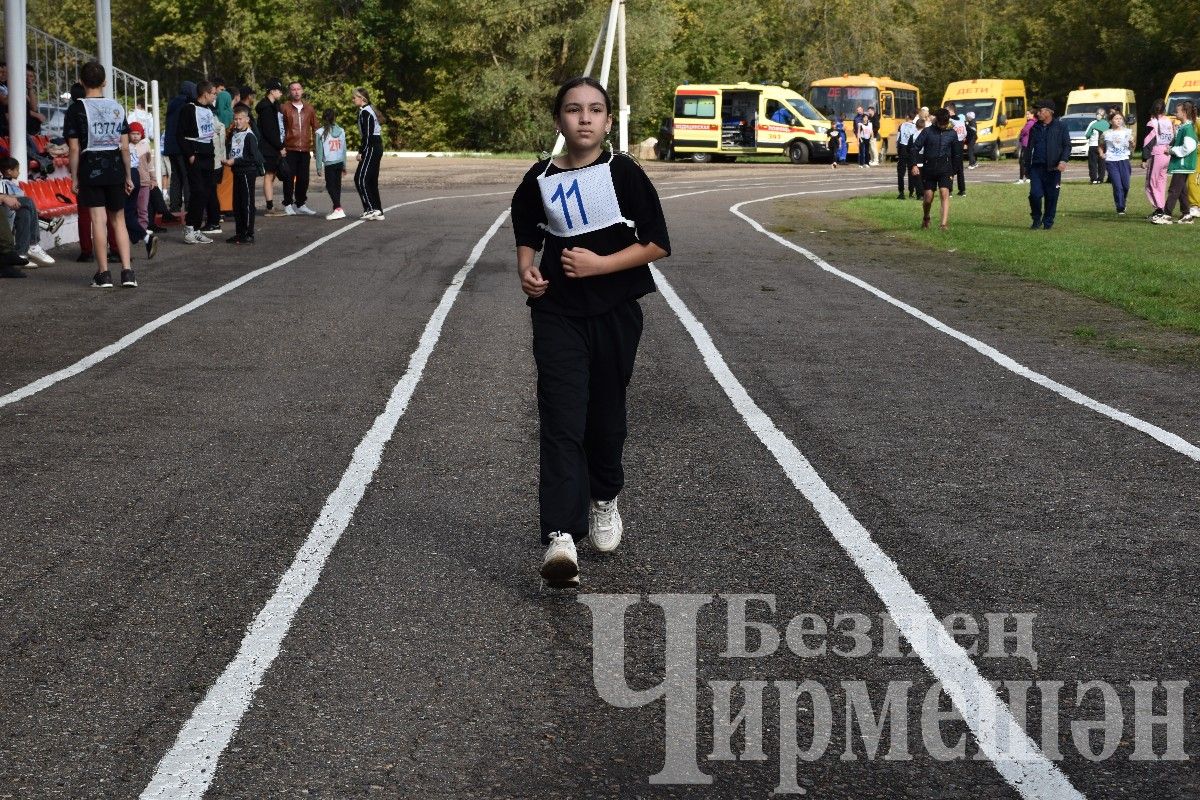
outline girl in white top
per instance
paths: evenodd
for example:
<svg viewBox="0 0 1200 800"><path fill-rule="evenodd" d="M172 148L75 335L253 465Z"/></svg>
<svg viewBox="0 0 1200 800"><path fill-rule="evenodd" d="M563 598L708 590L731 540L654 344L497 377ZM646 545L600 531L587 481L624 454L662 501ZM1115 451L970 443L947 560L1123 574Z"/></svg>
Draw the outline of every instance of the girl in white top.
<svg viewBox="0 0 1200 800"><path fill-rule="evenodd" d="M1115 207L1118 215L1124 215L1129 188L1131 172L1132 131L1126 127L1123 115L1116 111L1110 118L1110 128L1101 134L1098 142L1100 158L1103 159L1112 189Z"/></svg>

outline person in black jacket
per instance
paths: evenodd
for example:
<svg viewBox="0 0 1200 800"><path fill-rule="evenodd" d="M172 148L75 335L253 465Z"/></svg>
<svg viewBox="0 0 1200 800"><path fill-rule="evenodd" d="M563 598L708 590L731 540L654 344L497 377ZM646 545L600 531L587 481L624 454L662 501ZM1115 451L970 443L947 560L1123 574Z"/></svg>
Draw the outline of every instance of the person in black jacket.
<svg viewBox="0 0 1200 800"><path fill-rule="evenodd" d="M257 132L260 137L259 144L265 169L264 182L264 194L266 205L266 216L282 216L283 212L274 208L273 198L274 180L280 169L280 153L283 146L283 135L281 118L277 103L284 93L280 79L271 79L266 86L266 95L255 107L257 118Z"/></svg>
<svg viewBox="0 0 1200 800"><path fill-rule="evenodd" d="M213 163L215 152L214 138L215 134L214 114L211 107L217 91L211 82L203 81L197 85L197 99L185 106L179 113L176 129L176 141L184 161L189 185L189 198L186 209L184 242L190 244L207 244L213 241L201 232L200 227L209 199L215 192Z"/></svg>
<svg viewBox="0 0 1200 800"><path fill-rule="evenodd" d="M234 107L233 125L226 139L226 153L222 163L231 169L233 176L233 206L236 230L235 235L226 240L232 244L254 244L255 198L255 183L260 170L264 165L257 138L251 127L251 109L243 103Z"/></svg>
<svg viewBox="0 0 1200 800"><path fill-rule="evenodd" d="M179 93L169 101L166 112L166 127L162 150L171 164L171 177L169 189L169 208L172 215L182 209L189 195L189 188L186 177L186 162L178 146L176 130L181 109L196 99L196 83L189 81L183 81L180 86Z"/></svg>
<svg viewBox="0 0 1200 800"><path fill-rule="evenodd" d="M939 108L932 115L933 125L922 130L909 149L913 176L920 175L923 185L923 215L922 228L929 228L934 189L938 191L940 199L941 219L940 227L944 230L948 228L950 194L955 175L962 169L962 147L956 132L951 126L951 114L946 108Z"/></svg>
<svg viewBox="0 0 1200 800"><path fill-rule="evenodd" d="M353 100L358 109L358 122L361 145L354 180L363 208L362 218L381 222L384 218L378 187L380 164L383 149L382 140L382 129L377 111L371 104L367 89L358 86L353 92Z"/></svg>
<svg viewBox="0 0 1200 800"><path fill-rule="evenodd" d="M1052 100L1040 100L1033 105L1038 121L1030 130L1029 143L1029 168L1030 188L1029 199L1033 229L1051 229L1055 220L1062 175L1065 171L1071 154L1070 135L1064 123L1055 117L1056 107Z"/></svg>

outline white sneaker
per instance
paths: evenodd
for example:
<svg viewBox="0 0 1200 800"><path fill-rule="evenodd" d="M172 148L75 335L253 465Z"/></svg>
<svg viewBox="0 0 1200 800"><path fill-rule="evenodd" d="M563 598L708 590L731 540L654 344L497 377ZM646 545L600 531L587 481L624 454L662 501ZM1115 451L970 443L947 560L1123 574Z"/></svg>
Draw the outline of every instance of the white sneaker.
<svg viewBox="0 0 1200 800"><path fill-rule="evenodd" d="M185 228L185 234L183 240L185 244L201 244L200 239L204 236L193 228L189 226Z"/></svg>
<svg viewBox="0 0 1200 800"><path fill-rule="evenodd" d="M1177 224L1193 224L1194 222L1195 216L1189 213L1180 218L1177 222ZM30 255L32 255L34 248L30 247Z"/></svg>
<svg viewBox="0 0 1200 800"><path fill-rule="evenodd" d="M1169 225L1175 223L1171 216L1164 214L1158 214L1151 219L1152 223L1162 225Z"/></svg>
<svg viewBox="0 0 1200 800"><path fill-rule="evenodd" d="M589 510L589 541L599 552L610 552L616 549L621 540L623 531L623 523L617 505L617 498L610 501L592 501Z"/></svg>
<svg viewBox="0 0 1200 800"><path fill-rule="evenodd" d="M315 216L318 213L305 204L296 207L296 213L303 215Z"/></svg>
<svg viewBox="0 0 1200 800"><path fill-rule="evenodd" d="M382 211L374 210L367 218L368 220L373 221L384 221L385 217Z"/></svg>
<svg viewBox="0 0 1200 800"><path fill-rule="evenodd" d="M285 205L283 210L285 215L297 215L297 209L295 205Z"/></svg>
<svg viewBox="0 0 1200 800"><path fill-rule="evenodd" d="M25 255L30 261L35 262L42 266L48 266L55 263L55 259L45 252L40 246L35 244L30 246L27 253Z"/></svg>
<svg viewBox="0 0 1200 800"><path fill-rule="evenodd" d="M331 213L326 215L325 218L328 220L334 220L343 219L347 216L342 208L339 207L334 209Z"/></svg>
<svg viewBox="0 0 1200 800"><path fill-rule="evenodd" d="M546 551L540 573L548 585L558 588L578 586L579 568L574 540L570 533L557 532L550 534L550 543Z"/></svg>

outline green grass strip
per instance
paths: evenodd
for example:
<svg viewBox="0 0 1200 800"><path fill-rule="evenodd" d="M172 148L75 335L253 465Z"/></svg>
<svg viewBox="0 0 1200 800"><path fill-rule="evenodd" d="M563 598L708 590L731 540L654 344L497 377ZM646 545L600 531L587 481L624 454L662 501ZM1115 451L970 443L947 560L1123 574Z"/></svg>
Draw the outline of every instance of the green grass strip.
<svg viewBox="0 0 1200 800"><path fill-rule="evenodd" d="M860 197L839 203L847 215L943 253L946 259L954 259L947 251L971 254L990 269L1049 284L1121 308L1136 316L1176 330L1200 334L1200 224L1155 226L1144 219L1149 210L1139 170L1135 167L1127 217L1116 216L1110 186L1065 181L1053 230L1029 230L1028 185L968 182L968 196L951 198L949 231L938 230L938 199L931 210L932 229L920 230L921 210L919 200L898 201L894 194Z"/></svg>

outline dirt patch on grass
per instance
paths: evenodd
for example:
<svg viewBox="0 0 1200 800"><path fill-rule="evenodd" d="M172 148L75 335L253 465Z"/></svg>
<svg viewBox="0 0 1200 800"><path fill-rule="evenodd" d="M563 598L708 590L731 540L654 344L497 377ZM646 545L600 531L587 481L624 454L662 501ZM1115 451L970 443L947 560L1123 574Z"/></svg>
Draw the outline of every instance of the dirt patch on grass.
<svg viewBox="0 0 1200 800"><path fill-rule="evenodd" d="M1136 317L1119 308L1040 283L1021 279L978 257L936 247L937 231L930 232L930 246L919 244L869 222L849 217L837 207L841 201L822 198L800 198L775 205L769 228L783 235L821 229L819 237L802 236L797 240L838 266L847 262L843 254L852 253L854 263L899 273L942 288L928 294L956 309L956 319L998 329L1015 328L1065 347L1102 353L1113 358L1147 364L1200 366L1200 337L1166 329ZM903 201L912 205L914 229L919 225L920 209L918 201ZM917 298L901 297L911 302L919 302Z"/></svg>

